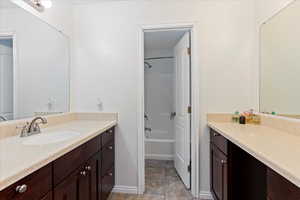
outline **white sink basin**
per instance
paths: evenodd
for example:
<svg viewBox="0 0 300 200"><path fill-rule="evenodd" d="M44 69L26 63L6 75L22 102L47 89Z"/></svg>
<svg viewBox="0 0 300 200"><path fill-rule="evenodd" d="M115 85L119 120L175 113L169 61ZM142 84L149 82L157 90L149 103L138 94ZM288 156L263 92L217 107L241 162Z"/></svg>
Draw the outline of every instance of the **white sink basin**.
<svg viewBox="0 0 300 200"><path fill-rule="evenodd" d="M31 136L28 137L23 139L22 144L25 145L41 145L52 144L61 142L73 139L74 138L79 136L80 134L80 133L72 131L59 131L57 132L51 132L43 133Z"/></svg>

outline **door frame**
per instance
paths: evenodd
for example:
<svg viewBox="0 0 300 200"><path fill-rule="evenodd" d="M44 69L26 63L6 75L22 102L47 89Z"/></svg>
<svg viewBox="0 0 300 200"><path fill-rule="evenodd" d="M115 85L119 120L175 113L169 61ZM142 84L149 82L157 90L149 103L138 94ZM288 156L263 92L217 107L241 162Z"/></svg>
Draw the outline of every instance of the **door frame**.
<svg viewBox="0 0 300 200"><path fill-rule="evenodd" d="M145 190L145 144L144 142L145 138L145 134L144 127L145 129L144 118L144 36L145 32L157 31L174 30L189 30L191 35L191 104L192 108L191 121L191 159L192 163L191 178L191 192L194 197L199 197L200 164L199 166L200 154L199 142L200 120L200 74L198 58L198 50L197 46L198 42L196 33L198 32L197 27L195 22L190 23L177 23L171 24L149 25L141 25L139 28L139 66L138 81L139 85L138 90L138 100L137 98L138 106L137 118L138 120L138 135L137 139L138 147L137 159L138 163L138 186L137 191L139 194L143 194Z"/></svg>
<svg viewBox="0 0 300 200"><path fill-rule="evenodd" d="M18 66L17 59L17 37L15 32L13 31L0 31L0 39L12 39L13 43L13 116L15 120L15 117L18 113L18 105L17 101L18 91L18 80L17 75L18 69L17 71Z"/></svg>

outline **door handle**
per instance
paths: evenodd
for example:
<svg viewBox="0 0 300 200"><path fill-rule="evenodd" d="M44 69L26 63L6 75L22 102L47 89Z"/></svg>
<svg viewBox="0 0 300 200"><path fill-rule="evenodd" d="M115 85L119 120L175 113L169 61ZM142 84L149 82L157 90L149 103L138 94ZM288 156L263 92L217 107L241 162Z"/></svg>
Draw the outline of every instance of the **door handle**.
<svg viewBox="0 0 300 200"><path fill-rule="evenodd" d="M170 120L173 120L176 116L176 112L171 112L170 116Z"/></svg>

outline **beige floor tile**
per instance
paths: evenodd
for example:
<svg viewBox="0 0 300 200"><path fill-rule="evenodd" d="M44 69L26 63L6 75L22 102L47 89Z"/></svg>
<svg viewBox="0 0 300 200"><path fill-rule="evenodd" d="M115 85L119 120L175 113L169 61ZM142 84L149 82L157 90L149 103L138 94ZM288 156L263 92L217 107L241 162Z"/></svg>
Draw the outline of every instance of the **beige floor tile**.
<svg viewBox="0 0 300 200"><path fill-rule="evenodd" d="M149 179L151 180L147 179L146 178L145 190L145 194L151 194L160 195L164 195L166 191L166 187L167 183L166 180L159 179L155 180Z"/></svg>
<svg viewBox="0 0 300 200"><path fill-rule="evenodd" d="M174 167L174 161L146 160L145 163L145 176L146 180L145 189L145 195L121 194L116 193L112 194L109 200L197 200L193 198L189 190L187 190L178 175Z"/></svg>
<svg viewBox="0 0 300 200"><path fill-rule="evenodd" d="M164 168L146 168L145 171L145 175L146 179L153 180L158 180L156 179L162 180L160 179L165 179L166 175L166 169Z"/></svg>

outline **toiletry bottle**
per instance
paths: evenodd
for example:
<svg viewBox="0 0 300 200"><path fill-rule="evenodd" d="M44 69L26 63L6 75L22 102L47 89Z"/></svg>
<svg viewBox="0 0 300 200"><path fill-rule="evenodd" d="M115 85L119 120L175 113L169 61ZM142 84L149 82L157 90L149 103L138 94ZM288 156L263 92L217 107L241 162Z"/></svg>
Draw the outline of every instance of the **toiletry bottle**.
<svg viewBox="0 0 300 200"><path fill-rule="evenodd" d="M249 124L253 123L254 111L255 110L251 109L246 113L248 114L246 118L246 123Z"/></svg>
<svg viewBox="0 0 300 200"><path fill-rule="evenodd" d="M238 123L239 121L239 111L237 111L233 114L232 119L233 124L234 123Z"/></svg>
<svg viewBox="0 0 300 200"><path fill-rule="evenodd" d="M239 124L246 124L246 117L243 115L241 115L239 119Z"/></svg>
<svg viewBox="0 0 300 200"><path fill-rule="evenodd" d="M261 119L259 115L257 114L255 114L254 113L253 118L252 120L253 124L259 125L261 123Z"/></svg>

